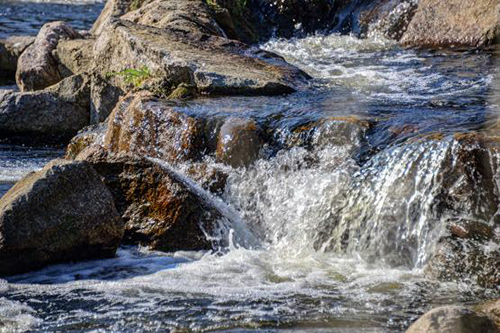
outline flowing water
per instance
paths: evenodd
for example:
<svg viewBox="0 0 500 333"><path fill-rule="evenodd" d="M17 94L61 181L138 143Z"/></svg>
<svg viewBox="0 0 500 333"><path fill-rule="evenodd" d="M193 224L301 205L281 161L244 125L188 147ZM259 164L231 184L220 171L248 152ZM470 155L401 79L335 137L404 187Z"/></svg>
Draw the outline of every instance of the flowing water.
<svg viewBox="0 0 500 333"><path fill-rule="evenodd" d="M500 109L499 72L496 50L457 52L405 50L390 42L373 36L367 39L332 34L328 36L313 36L302 39L270 41L262 47L279 53L314 77L309 88L289 96L273 97L203 99L180 105L178 109L198 117L222 118L227 116L252 117L265 129L270 143L261 150L261 158L247 170L221 166L230 176L221 198L209 194L184 175L185 165L172 166L157 160L153 161L176 173L184 183L220 210L225 218L216 237L221 237L226 247L216 252L189 252L161 253L135 247L122 247L114 259L52 266L36 272L9 278L0 282L0 323L6 329L55 331L70 330L136 331L179 330L272 331L276 330L357 332L402 331L417 317L430 308L442 304L471 304L482 299L498 297L500 289L481 289L474 283L444 283L424 278L423 269L439 237L446 233L444 221L464 215L490 224L495 223L496 211L490 212L483 204L481 187L476 187L477 202L471 199L455 210L441 207L443 188L468 186L467 179L458 175L451 186L444 174L456 174L464 147L454 134L475 130L486 131L493 129ZM43 160L32 159L33 165L9 164L12 155L7 155L0 166L1 174L22 174ZM492 163L498 163L498 156L492 151L487 153ZM492 192L500 193L494 181ZM211 155L205 161L215 164ZM428 139L438 133L439 140Z"/></svg>

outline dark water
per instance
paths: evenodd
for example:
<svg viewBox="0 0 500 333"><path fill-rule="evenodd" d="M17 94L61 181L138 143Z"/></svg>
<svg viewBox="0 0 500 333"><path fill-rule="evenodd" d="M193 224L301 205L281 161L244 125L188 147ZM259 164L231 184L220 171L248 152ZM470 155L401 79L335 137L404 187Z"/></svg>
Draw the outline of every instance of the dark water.
<svg viewBox="0 0 500 333"><path fill-rule="evenodd" d="M77 30L89 30L103 8L103 1L68 1L62 0L58 2L48 1L22 1L0 0L0 40L15 35L36 35L43 24L54 21L62 20L68 22Z"/></svg>
<svg viewBox="0 0 500 333"><path fill-rule="evenodd" d="M425 278L422 269L426 257L438 238L442 221L433 218L432 208L442 171L441 166L454 146L451 134L494 127L500 111L500 69L497 50L452 52L408 50L378 38L363 39L335 35L282 41L273 40L262 47L279 53L314 77L309 88L288 96L202 99L182 104L177 108L193 116L224 117L229 115L254 118L274 136L272 152L246 170L225 169L230 178L222 198L212 198L217 205L230 208L236 217L232 219L233 234L224 234L230 245L224 255L193 252L160 253L132 247L122 248L115 259L52 266L35 272L0 280L0 322L9 330L58 331L187 331L224 330L237 332L250 330L273 331L278 330L360 332L404 331L421 313L441 304L473 304L481 300L498 297L500 289L482 289L473 283L443 283ZM318 164L307 167L295 167L311 157L311 152L299 148L285 149L283 143L294 129L315 121L352 115L374 124L367 134L364 162L352 157L343 146L313 147ZM5 146L0 148L0 182L4 189L21 176L60 154L57 150ZM321 240L316 232L335 219L339 218L342 223L370 230L349 244L351 251L323 251L314 246ZM412 250L417 254L411 265L387 265L383 259L401 255L396 250L391 251L385 231L397 229L394 224L408 226L407 232L418 236L419 242ZM95 10L101 5L58 5L42 3L31 8L60 8L66 12L53 9L48 15L65 16L82 27L91 25L82 9ZM445 138L437 142L411 143L409 139L438 132ZM27 31L43 23L36 18L22 18L17 29ZM367 235L390 253L363 244ZM1 5L20 12L27 3L5 4ZM402 233L397 240L403 243L409 234ZM256 246L240 246L245 239ZM184 165L177 167L181 177ZM379 260L367 260L375 254ZM215 163L210 156L206 163Z"/></svg>

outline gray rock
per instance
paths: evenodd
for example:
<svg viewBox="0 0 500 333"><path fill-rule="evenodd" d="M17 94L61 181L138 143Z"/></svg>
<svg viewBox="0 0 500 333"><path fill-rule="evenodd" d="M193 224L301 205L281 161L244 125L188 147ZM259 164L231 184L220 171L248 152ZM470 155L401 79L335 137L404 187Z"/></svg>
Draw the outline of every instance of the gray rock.
<svg viewBox="0 0 500 333"><path fill-rule="evenodd" d="M32 91L41 90L57 83L65 76L59 71L59 67L57 61L53 56L53 52L57 47L60 40L65 39L73 39L82 37L76 31L67 24L63 22L52 22L44 25L38 34L33 44L30 45L19 58L16 76L16 81L21 91Z"/></svg>
<svg viewBox="0 0 500 333"><path fill-rule="evenodd" d="M59 72L63 73L67 76L75 74L86 73L90 72L93 62L93 50L94 40L90 39L76 39L74 40L63 40L58 43L55 56L59 65Z"/></svg>
<svg viewBox="0 0 500 333"><path fill-rule="evenodd" d="M213 19L212 14L207 4L201 0L186 0L182 1L174 0L157 0L145 5L139 9L128 13L120 18L144 25L152 26L158 28L169 29L186 33L191 33L194 31L224 37L225 35L224 31L218 26L217 22Z"/></svg>
<svg viewBox="0 0 500 333"><path fill-rule="evenodd" d="M475 1L463 0L421 0L414 16L401 40L403 44L413 46L434 47L447 46L445 47L456 46L479 47L494 43L500 35L500 3L496 0L479 0Z"/></svg>
<svg viewBox="0 0 500 333"><path fill-rule="evenodd" d="M102 182L98 174L85 162L71 163L59 159L48 164L42 171L30 174L16 184L0 201L0 275L9 275L21 273L40 268L50 264L91 259L113 257L123 235L123 224L114 206L111 194Z"/></svg>
<svg viewBox="0 0 500 333"><path fill-rule="evenodd" d="M76 75L65 79L58 84L44 91L32 92L23 92L3 91L0 95L0 131L3 136L30 136L34 139L39 136L57 136L64 140L71 137L81 129L89 124L90 97L89 80L86 75Z"/></svg>
<svg viewBox="0 0 500 333"><path fill-rule="evenodd" d="M105 134L107 130L107 123L99 123L101 124L92 125L85 128L80 131L76 136L72 138L66 149L66 158L72 160L76 159L79 154L93 146L102 145L103 140Z"/></svg>
<svg viewBox="0 0 500 333"><path fill-rule="evenodd" d="M292 92L308 78L307 74L288 64L281 57L241 43L216 36L201 34L197 32L190 34L168 29L161 29L139 25L128 21L116 20L102 32L95 45L95 61L97 73L102 77L109 77L110 72L118 73L125 70L148 68L147 72L142 79L160 78L170 86L177 86L183 83L194 86L202 93L225 95L239 94L244 95L276 95ZM110 82L114 85L126 90L133 88L124 75L113 75Z"/></svg>
<svg viewBox="0 0 500 333"><path fill-rule="evenodd" d="M90 120L91 124L96 124L106 120L113 110L120 98L124 94L123 90L118 87L112 85L106 80L98 75L92 75L91 80L90 95L91 93L91 101Z"/></svg>
<svg viewBox="0 0 500 333"><path fill-rule="evenodd" d="M14 81L17 68L18 59L25 49L35 41L35 37L23 36L14 36L0 42L0 82L3 81L10 80Z"/></svg>
<svg viewBox="0 0 500 333"><path fill-rule="evenodd" d="M430 333L476 333L474 332L494 333L498 331L493 322L486 316L478 314L464 307L458 306L444 306L431 310L425 314L409 327L406 333L419 333L423 332Z"/></svg>
<svg viewBox="0 0 500 333"><path fill-rule="evenodd" d="M225 163L233 167L237 167L248 166L256 160L258 159L260 149L263 143L261 136L261 130L254 120L238 118L228 118L220 129L217 150L217 157L218 161Z"/></svg>
<svg viewBox="0 0 500 333"><path fill-rule="evenodd" d="M131 8L133 2L138 2L141 0L108 0L105 6L100 15L94 24L90 32L94 35L100 35L101 33L113 18L117 18L127 13Z"/></svg>

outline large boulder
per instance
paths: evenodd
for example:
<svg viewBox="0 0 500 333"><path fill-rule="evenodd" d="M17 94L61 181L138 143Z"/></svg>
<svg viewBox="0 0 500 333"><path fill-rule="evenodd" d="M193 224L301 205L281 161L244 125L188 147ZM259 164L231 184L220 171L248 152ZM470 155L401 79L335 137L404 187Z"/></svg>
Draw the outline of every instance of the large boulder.
<svg viewBox="0 0 500 333"><path fill-rule="evenodd" d="M58 84L43 91L29 92L0 91L0 133L4 136L19 136L30 137L35 140L41 137L52 137L64 141L70 138L82 128L89 124L90 97L90 88L89 78L84 75L76 75L65 79Z"/></svg>
<svg viewBox="0 0 500 333"><path fill-rule="evenodd" d="M90 32L95 35L100 35L101 33L113 18L117 18L125 14L136 7L144 1L140 0L107 0L106 4L100 15L94 24Z"/></svg>
<svg viewBox="0 0 500 333"><path fill-rule="evenodd" d="M480 313L486 314L487 315L494 321L500 331L500 299L495 299L497 300L492 300L479 304L475 306L475 310Z"/></svg>
<svg viewBox="0 0 500 333"><path fill-rule="evenodd" d="M48 164L42 171L29 174L15 185L0 201L0 276L9 275L21 273L40 268L46 265L70 261L113 257L123 235L123 224L115 208L111 194L95 171L88 163L57 160Z"/></svg>
<svg viewBox="0 0 500 333"><path fill-rule="evenodd" d="M209 250L217 243L208 237L222 214L212 205L184 182L181 177L171 169L149 159L119 154L109 154L101 150L85 156L86 161L90 162L97 171L103 178L105 183L113 194L116 207L126 224L124 242L128 244L139 244L157 250L167 251L188 250Z"/></svg>
<svg viewBox="0 0 500 333"><path fill-rule="evenodd" d="M71 75L90 72L93 64L93 53L94 39L75 39L73 40L61 40L58 44L54 54L55 57L59 66L59 71L64 76L69 76Z"/></svg>
<svg viewBox="0 0 500 333"><path fill-rule="evenodd" d="M126 90L130 89L152 79L161 79L166 89L183 83L194 86L201 93L225 95L237 94L246 95L274 95L292 92L308 78L307 74L288 64L280 56L234 41L230 41L224 38L195 31L189 34L171 29L162 29L146 26L123 20L115 20L102 32L95 45L95 68L100 77L108 77L113 84Z"/></svg>
<svg viewBox="0 0 500 333"><path fill-rule="evenodd" d="M34 91L43 89L59 82L64 76L59 70L58 62L53 56L53 52L57 47L60 40L65 39L70 39L81 38L80 34L65 22L52 22L44 25L39 32L33 44L30 45L19 58L16 76L16 81L21 91Z"/></svg>
<svg viewBox="0 0 500 333"><path fill-rule="evenodd" d="M409 327L406 333L419 333L423 332L432 333L472 333L477 332L492 333L499 332L492 320L486 316L474 312L462 306L444 306L431 310L425 314Z"/></svg>
<svg viewBox="0 0 500 333"><path fill-rule="evenodd" d="M225 33L218 25L214 19L212 14L207 4L201 0L186 0L182 1L174 0L157 0L142 6L140 9L130 12L120 18L144 25L173 30L186 33L190 33L194 31L217 36L224 37Z"/></svg>
<svg viewBox="0 0 500 333"><path fill-rule="evenodd" d="M187 160L200 160L209 150L211 145L206 138L204 127L204 122L200 119L188 116L175 110L175 105L168 102L158 100L146 91L141 93L128 95L118 104L108 120L108 126L103 145L107 150L116 153L130 153L134 155L156 157L172 162Z"/></svg>
<svg viewBox="0 0 500 333"><path fill-rule="evenodd" d="M18 59L27 47L33 43L35 39L34 37L26 36L14 36L4 40L0 41L0 82L13 81L15 80L15 74L17 69L17 65Z"/></svg>
<svg viewBox="0 0 500 333"><path fill-rule="evenodd" d="M445 47L456 46L479 47L494 43L496 39L500 36L500 3L496 0L478 0L474 1L466 0L421 0L414 16L402 38L402 43L412 46L434 47L447 46Z"/></svg>

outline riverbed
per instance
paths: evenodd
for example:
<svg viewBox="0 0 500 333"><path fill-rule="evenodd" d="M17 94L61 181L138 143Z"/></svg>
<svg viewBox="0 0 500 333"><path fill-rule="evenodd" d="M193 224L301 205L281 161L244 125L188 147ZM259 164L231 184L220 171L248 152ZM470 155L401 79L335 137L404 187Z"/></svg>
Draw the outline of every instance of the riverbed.
<svg viewBox="0 0 500 333"><path fill-rule="evenodd" d="M442 163L454 149L453 134L493 129L500 110L500 77L497 50L431 51L405 49L376 35L363 39L353 36L333 34L287 40L273 39L260 47L278 53L313 77L310 85L291 95L278 97L242 97L201 99L179 105L178 109L191 115L206 117L245 116L274 131L276 145L263 152L260 160L247 169L225 168L230 177L221 197L202 192L232 216L215 237L225 238L225 246L217 251L162 253L135 247L121 247L115 259L51 266L39 271L0 280L0 322L8 329L54 331L94 331L220 330L236 332L254 330L369 332L403 331L421 314L433 307L444 304L469 304L499 296L499 290L482 288L472 283L446 283L424 278L423 268L436 242L445 232L442 221L432 213ZM312 139L312 147L286 145L298 128L319 121L347 117L372 124L360 142L349 140L323 145ZM29 171L39 169L46 161L63 153L58 149L0 146L0 182L2 191ZM87 29L90 23L70 9L63 12ZM20 29L0 22L0 33L18 33ZM336 236L348 229L356 234L342 244ZM437 133L443 138L436 143L423 138ZM1 2L17 12L20 3ZM184 178L184 168L180 164L175 170ZM29 34L38 22L23 30Z"/></svg>

